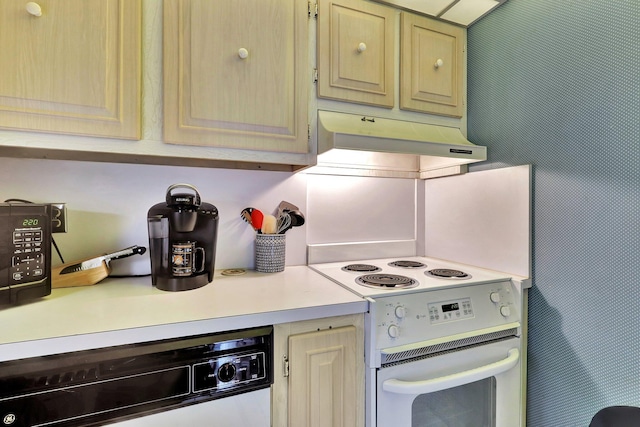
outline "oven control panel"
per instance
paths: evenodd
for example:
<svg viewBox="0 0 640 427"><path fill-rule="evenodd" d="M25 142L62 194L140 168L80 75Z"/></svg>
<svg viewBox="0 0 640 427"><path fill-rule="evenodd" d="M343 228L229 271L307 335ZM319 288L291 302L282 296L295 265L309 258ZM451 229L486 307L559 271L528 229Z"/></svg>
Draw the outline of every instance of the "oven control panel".
<svg viewBox="0 0 640 427"><path fill-rule="evenodd" d="M431 324L436 324L453 321L461 320L467 318L473 318L474 316L471 298L464 298L434 303L429 303L428 306L429 319Z"/></svg>
<svg viewBox="0 0 640 427"><path fill-rule="evenodd" d="M433 290L399 294L375 298L367 315L367 322L371 330L372 345L377 349L406 345L431 340L435 340L459 334L464 334L478 330L500 326L520 321L520 299L511 281L499 281Z"/></svg>

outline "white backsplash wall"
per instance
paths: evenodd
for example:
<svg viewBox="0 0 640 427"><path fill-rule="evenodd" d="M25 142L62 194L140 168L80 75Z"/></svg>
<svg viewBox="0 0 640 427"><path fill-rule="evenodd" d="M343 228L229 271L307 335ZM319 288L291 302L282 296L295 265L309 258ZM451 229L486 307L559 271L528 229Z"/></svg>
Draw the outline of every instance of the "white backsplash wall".
<svg viewBox="0 0 640 427"><path fill-rule="evenodd" d="M409 179L360 177L320 175L308 175L308 191L307 195L308 221L312 226L307 229L307 239L309 244L410 240L416 239L416 180Z"/></svg>
<svg viewBox="0 0 640 427"><path fill-rule="evenodd" d="M104 163L70 161L0 158L0 201L12 198L26 199L37 203L62 202L67 203L68 233L55 233L54 237L66 262L103 254L133 245L148 246L146 219L148 209L153 205L164 201L167 188L174 183L188 183L197 187L203 200L216 206L220 214L215 268L254 268L254 230L240 218L241 209L251 206L270 214L283 199L298 206L306 214L306 175L292 173ZM286 265L306 265L306 225L287 231ZM112 274L149 274L149 257L145 254L111 262ZM55 250L52 256L54 265L61 264Z"/></svg>

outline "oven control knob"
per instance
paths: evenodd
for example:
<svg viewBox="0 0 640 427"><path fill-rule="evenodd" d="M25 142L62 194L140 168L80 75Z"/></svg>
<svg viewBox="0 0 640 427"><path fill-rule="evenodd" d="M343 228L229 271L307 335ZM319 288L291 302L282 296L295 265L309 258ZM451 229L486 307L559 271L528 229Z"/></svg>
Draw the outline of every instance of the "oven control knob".
<svg viewBox="0 0 640 427"><path fill-rule="evenodd" d="M218 372L217 374L220 381L223 382L228 382L234 379L236 374L236 367L231 363L225 363L219 367Z"/></svg>
<svg viewBox="0 0 640 427"><path fill-rule="evenodd" d="M400 330L398 326L393 324L389 326L388 330L388 334L391 338L395 338L399 337L400 333Z"/></svg>
<svg viewBox="0 0 640 427"><path fill-rule="evenodd" d="M501 298L499 292L491 292L490 296L490 300L495 303L496 303L500 302Z"/></svg>
<svg viewBox="0 0 640 427"><path fill-rule="evenodd" d="M500 308L500 312L503 317L509 317L511 313L510 312L510 308L507 306L503 306Z"/></svg>
<svg viewBox="0 0 640 427"><path fill-rule="evenodd" d="M402 319L406 317L406 310L404 306L400 305L395 308L395 315L398 319Z"/></svg>

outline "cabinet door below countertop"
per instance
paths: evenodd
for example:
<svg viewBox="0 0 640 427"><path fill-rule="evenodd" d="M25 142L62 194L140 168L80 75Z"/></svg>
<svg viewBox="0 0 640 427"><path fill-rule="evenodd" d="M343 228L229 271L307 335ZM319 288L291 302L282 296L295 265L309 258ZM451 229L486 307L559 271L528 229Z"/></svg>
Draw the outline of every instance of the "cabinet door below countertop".
<svg viewBox="0 0 640 427"><path fill-rule="evenodd" d="M289 341L290 372L289 407L289 426L303 426L316 427L333 425L356 426L358 404L355 400L357 395L356 354L356 326L346 326L341 328L325 330L290 336Z"/></svg>

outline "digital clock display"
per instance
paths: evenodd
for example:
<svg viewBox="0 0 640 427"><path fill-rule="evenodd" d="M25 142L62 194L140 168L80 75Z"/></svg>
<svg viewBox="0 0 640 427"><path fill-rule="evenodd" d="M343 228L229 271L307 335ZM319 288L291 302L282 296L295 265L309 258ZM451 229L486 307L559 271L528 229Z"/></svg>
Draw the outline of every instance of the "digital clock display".
<svg viewBox="0 0 640 427"><path fill-rule="evenodd" d="M457 303L444 304L440 307L442 307L442 312L444 313L448 312L455 311L459 310L459 303L455 302Z"/></svg>
<svg viewBox="0 0 640 427"><path fill-rule="evenodd" d="M38 226L39 222L39 218L25 218L24 220L23 218L22 225L24 227L31 227Z"/></svg>

